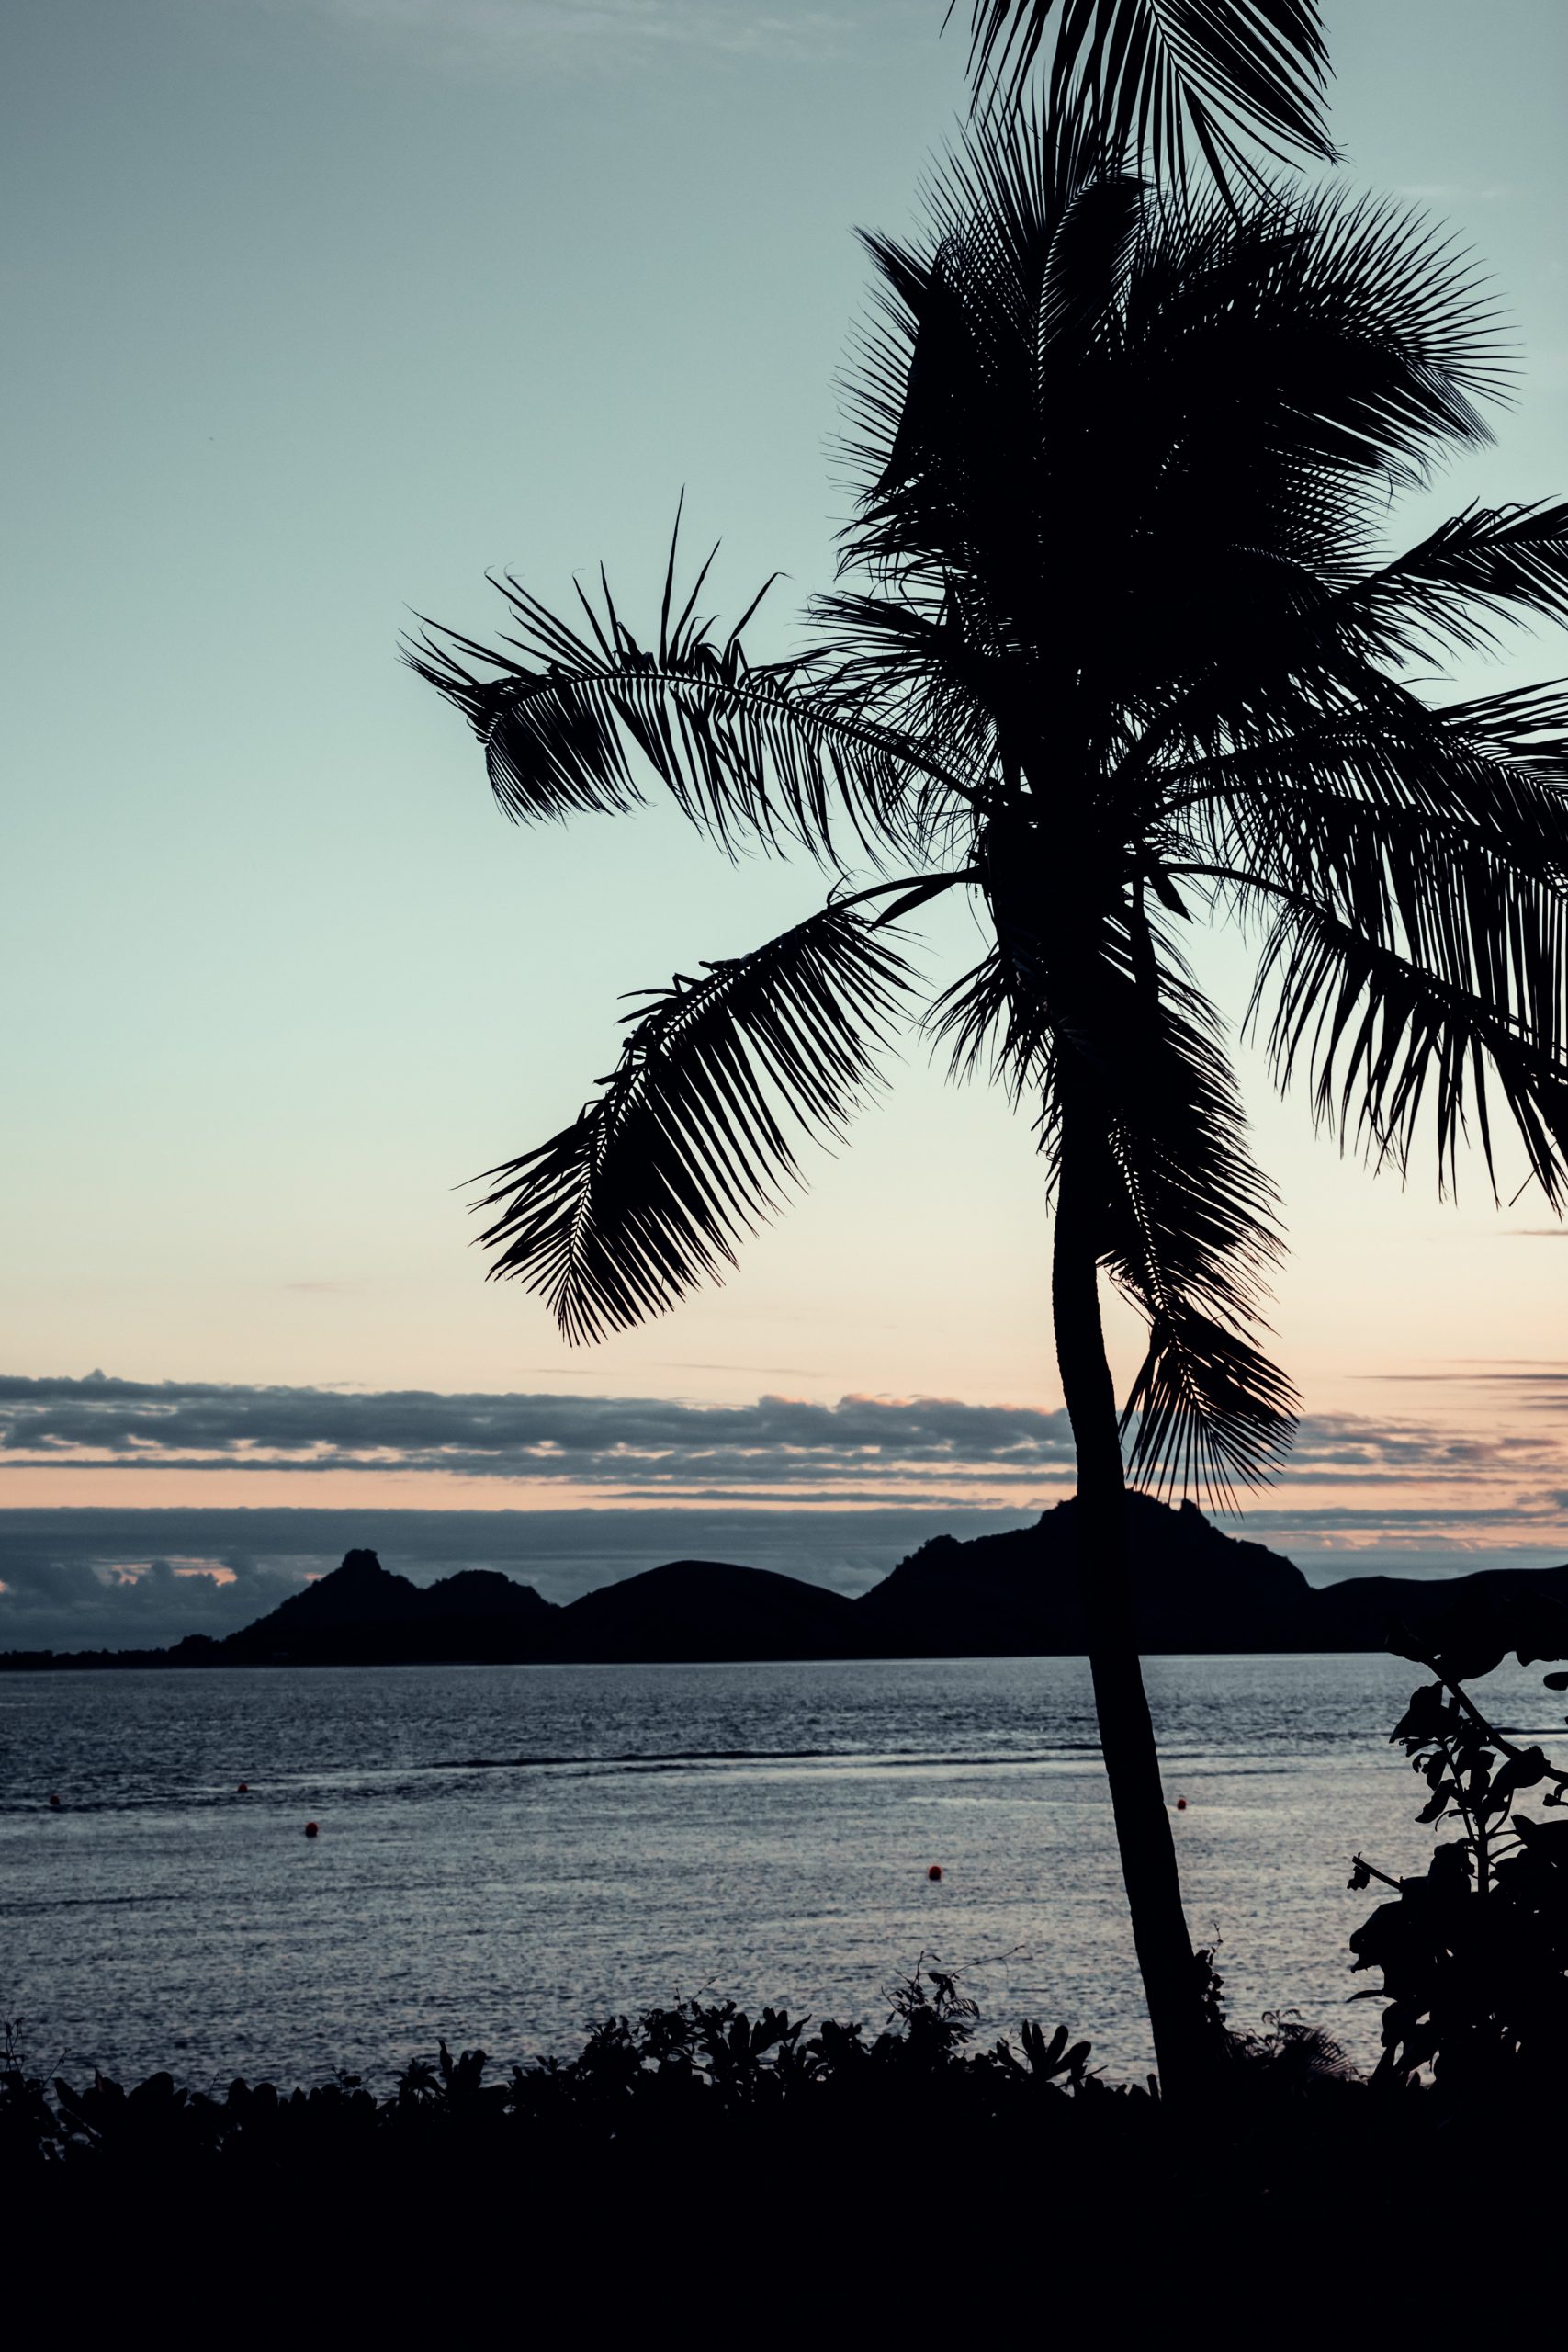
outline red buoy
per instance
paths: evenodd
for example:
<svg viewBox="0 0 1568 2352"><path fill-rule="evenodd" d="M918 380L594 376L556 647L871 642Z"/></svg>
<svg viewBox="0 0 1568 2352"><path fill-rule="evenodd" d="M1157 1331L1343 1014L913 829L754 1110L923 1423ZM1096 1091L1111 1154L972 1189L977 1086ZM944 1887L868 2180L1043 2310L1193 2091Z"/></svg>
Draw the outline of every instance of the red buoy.
<svg viewBox="0 0 1568 2352"><path fill-rule="evenodd" d="M1176 1799L1176 1810L1187 1810L1187 1800L1183 1797Z"/></svg>
<svg viewBox="0 0 1568 2352"><path fill-rule="evenodd" d="M928 1868L928 1880L934 1882L941 1881L942 1877L942 1870L941 1865L933 1864Z"/></svg>
<svg viewBox="0 0 1568 2352"><path fill-rule="evenodd" d="M51 1792L48 1799L48 1805L53 1809L61 1809L62 1800L58 1792Z"/></svg>
<svg viewBox="0 0 1568 2352"><path fill-rule="evenodd" d="M247 1781L242 1781L237 1785L237 1793L248 1793L250 1785Z"/></svg>
<svg viewBox="0 0 1568 2352"><path fill-rule="evenodd" d="M305 1837L313 1838L319 1835L319 1826L314 1820L307 1822L305 1826Z"/></svg>

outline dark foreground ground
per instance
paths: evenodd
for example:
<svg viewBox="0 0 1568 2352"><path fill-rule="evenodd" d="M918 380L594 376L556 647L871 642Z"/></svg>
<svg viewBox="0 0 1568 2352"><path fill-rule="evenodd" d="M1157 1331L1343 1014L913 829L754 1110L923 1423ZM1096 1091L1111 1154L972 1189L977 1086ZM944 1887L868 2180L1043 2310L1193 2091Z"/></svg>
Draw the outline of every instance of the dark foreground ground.
<svg viewBox="0 0 1568 2352"><path fill-rule="evenodd" d="M15 2064L0 2085L0 2168L14 2341L95 2340L109 2326L176 2343L223 2335L339 2343L489 2334L550 2343L1008 2340L1304 2342L1446 2325L1489 2295L1497 2326L1514 2327L1559 2267L1550 2174L1553 2118L1519 2089L1466 2108L1433 2089L1355 2079L1325 2040L1293 2025L1226 2049L1208 2109L1183 2118L1144 2086L1108 2086L1064 2030L973 2051L962 1998L941 1978L904 1988L882 2033L691 2005L598 2028L581 2056L492 2079L476 2052L412 2067L386 2098L345 2077L305 2094L239 2083L215 2095L189 2093L162 2074L139 2086L46 2084Z"/></svg>

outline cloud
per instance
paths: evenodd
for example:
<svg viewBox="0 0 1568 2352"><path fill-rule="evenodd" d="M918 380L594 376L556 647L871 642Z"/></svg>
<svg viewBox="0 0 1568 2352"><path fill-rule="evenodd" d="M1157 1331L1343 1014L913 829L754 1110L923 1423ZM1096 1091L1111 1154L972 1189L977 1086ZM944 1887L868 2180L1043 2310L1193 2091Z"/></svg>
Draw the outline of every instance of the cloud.
<svg viewBox="0 0 1568 2352"><path fill-rule="evenodd" d="M629 1498L719 1499L725 1495L891 1502L901 1495L973 1497L976 1490L1020 1499L1070 1491L1075 1462L1066 1414L1032 1406L976 1405L952 1398L844 1396L834 1405L769 1394L746 1406L708 1406L666 1399L535 1393L381 1391L119 1380L96 1372L82 1379L0 1375L0 1465L141 1468L443 1474L599 1488ZM1469 1431L1414 1419L1344 1414L1305 1419L1286 1474L1292 1487L1420 1481L1426 1486L1554 1480L1568 1474L1568 1457L1555 1430ZM1483 1377L1568 1385L1568 1367L1546 1366Z"/></svg>
<svg viewBox="0 0 1568 2352"><path fill-rule="evenodd" d="M773 1489L797 1497L852 1486L886 1496L895 1487L1071 1480L1073 1455L1066 1413L1030 1407L978 1406L948 1399L845 1397L834 1406L769 1395L746 1407L697 1406L660 1399L417 1391L378 1392L124 1381L96 1373L79 1380L0 1376L0 1462L9 1465L264 1468L316 1471L369 1468L609 1487L625 1495Z"/></svg>
<svg viewBox="0 0 1568 2352"><path fill-rule="evenodd" d="M1384 1385L1420 1385L1506 1392L1508 1408L1560 1411L1568 1395L1568 1361L1551 1359L1495 1360L1466 1360L1419 1373L1376 1373L1359 1375L1361 1379ZM1493 1397L1494 1408L1504 1401L1501 1395Z"/></svg>
<svg viewBox="0 0 1568 2352"><path fill-rule="evenodd" d="M1521 1435L1512 1431L1470 1433L1418 1421L1394 1421L1354 1415L1318 1415L1303 1420L1285 1475L1292 1486L1391 1481L1418 1477L1425 1484L1450 1484L1546 1475L1563 1463L1563 1448L1555 1434Z"/></svg>

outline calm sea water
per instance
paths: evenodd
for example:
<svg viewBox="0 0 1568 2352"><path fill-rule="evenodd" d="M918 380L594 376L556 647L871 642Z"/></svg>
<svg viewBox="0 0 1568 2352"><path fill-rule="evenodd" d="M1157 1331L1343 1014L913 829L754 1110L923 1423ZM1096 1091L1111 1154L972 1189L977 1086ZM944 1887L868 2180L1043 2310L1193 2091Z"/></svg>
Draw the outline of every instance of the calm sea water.
<svg viewBox="0 0 1568 2352"><path fill-rule="evenodd" d="M340 2064L376 2080L441 2036L506 2059L573 2046L588 2019L698 1991L879 2022L886 1985L924 1951L962 1970L988 2029L1066 2021L1117 2074L1150 2064L1083 1662L1039 1659L699 1667L456 1668L175 1674L116 1672L0 1678L0 2012L23 2018L31 2059L133 2076L163 2065L202 2086L241 2073L308 2082ZM1233 2023L1283 2006L1325 2024L1363 2058L1376 2052L1377 2005L1353 2004L1346 1939L1371 1905L1344 1887L1358 1846L1393 1870L1417 1866L1430 1838L1413 1825L1418 1786L1385 1736L1417 1671L1392 1658L1159 1658L1146 1668L1159 1730L1194 1936L1220 1942ZM1513 1672L1489 1686L1503 1721L1560 1730L1538 1675Z"/></svg>

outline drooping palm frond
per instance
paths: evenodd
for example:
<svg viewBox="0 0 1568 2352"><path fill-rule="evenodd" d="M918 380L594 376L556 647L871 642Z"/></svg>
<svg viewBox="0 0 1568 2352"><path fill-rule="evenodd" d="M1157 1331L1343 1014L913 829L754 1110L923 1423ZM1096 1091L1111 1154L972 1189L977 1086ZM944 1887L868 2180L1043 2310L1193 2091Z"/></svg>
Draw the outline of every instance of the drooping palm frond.
<svg viewBox="0 0 1568 2352"><path fill-rule="evenodd" d="M1088 1104L1105 1140L1106 1185L1100 1262L1148 1326L1148 1349L1127 1400L1122 1427L1131 1436L1129 1467L1157 1490L1181 1488L1229 1504L1238 1488L1267 1478L1292 1443L1297 1404L1294 1389L1259 1346L1268 1271L1282 1253L1277 1194L1250 1155L1244 1109L1215 1017L1156 926L1134 904L1128 926L1129 957L1116 948L1101 962L1091 1018L1076 1012L1059 1044L1065 1115Z"/></svg>
<svg viewBox="0 0 1568 2352"><path fill-rule="evenodd" d="M1269 1272L1282 1252L1276 1193L1250 1154L1243 1107L1214 1012L1196 987L1167 922L1137 883L1116 911L1101 915L1075 892L1051 893L1049 832L1040 841L1041 876L1031 877L1027 839L1013 843L998 892L996 947L972 972L937 1001L928 1023L951 1048L957 1076L987 1062L1017 1102L1033 1109L1049 1198L1058 1198L1067 1154L1077 1170L1076 1223L1100 1266L1146 1322L1150 1340L1122 1420L1133 1469L1157 1489L1184 1487L1228 1504L1238 1487L1266 1478L1289 1447L1294 1426L1295 1392L1260 1346Z"/></svg>
<svg viewBox="0 0 1568 2352"><path fill-rule="evenodd" d="M1283 895L1261 957L1248 1020L1258 1021L1272 999L1267 1043L1278 1081L1286 1088L1304 1064L1315 1114L1331 1134L1401 1170L1408 1165L1424 1116L1430 1116L1441 1179L1453 1182L1461 1146L1473 1136L1495 1187L1497 1173L1491 1090L1500 1095L1546 1200L1555 1211L1568 1205L1568 1025L1562 951L1517 961L1506 940L1500 942L1504 973L1475 975L1469 985L1360 933L1323 907ZM1523 978L1531 994L1529 1015L1510 1001L1510 972Z"/></svg>
<svg viewBox="0 0 1568 2352"><path fill-rule="evenodd" d="M1277 1477L1292 1446L1298 1422L1301 1397L1291 1380L1250 1339L1173 1292L1165 1311L1151 1318L1149 1346L1129 1390L1122 1416L1129 1474L1158 1495L1190 1494L1218 1508L1235 1510L1244 1491Z"/></svg>
<svg viewBox="0 0 1568 2352"><path fill-rule="evenodd" d="M1554 1035L1568 941L1568 688L1529 689L1435 709L1397 687L1283 737L1203 761L1168 777L1168 805L1193 859L1176 867L1228 888L1234 879L1323 905L1373 940L1411 953L1459 985L1502 991L1500 1001Z"/></svg>
<svg viewBox="0 0 1568 2352"><path fill-rule="evenodd" d="M848 830L863 853L919 834L918 811L934 779L958 799L970 788L964 778L933 774L930 750L892 726L862 718L835 690L831 671L791 662L752 664L742 639L770 582L724 635L697 609L711 555L677 610L673 538L655 639L643 644L626 623L602 574L599 605L577 588L585 627L572 626L510 577L499 582L513 627L493 648L432 624L403 652L411 668L465 712L483 744L492 790L514 820L558 820L583 811L623 813L645 799L628 755L638 752L691 822L728 848L743 838L775 846L787 838L836 865L835 822Z"/></svg>
<svg viewBox="0 0 1568 2352"><path fill-rule="evenodd" d="M1405 688L1382 683L1359 705L1294 734L1202 762L1172 794L1189 839L1203 850L1176 870L1213 883L1241 913L1258 918L1266 935L1251 1017L1271 1001L1270 1044L1280 1082L1308 1072L1317 1115L1339 1136L1404 1169L1424 1114L1431 1114L1440 1177L1452 1180L1470 1114L1489 1170L1494 1160L1488 1084L1503 1094L1536 1178L1553 1202L1561 1189L1568 1074L1568 688L1539 687L1431 709Z"/></svg>
<svg viewBox="0 0 1568 2352"><path fill-rule="evenodd" d="M1386 817L1396 828L1387 846L1408 845L1416 838L1401 820L1419 824L1423 845L1458 852L1468 846L1515 858L1524 871L1560 877L1568 838L1568 681L1517 689L1453 704L1430 706L1410 690L1362 667L1361 695L1294 695L1287 679L1261 702L1254 738L1207 756L1171 761L1155 777L1162 814L1190 840L1206 842L1221 863L1262 859L1271 872L1278 845L1297 842L1310 854L1315 841L1304 829L1319 820L1376 828Z"/></svg>
<svg viewBox="0 0 1568 2352"><path fill-rule="evenodd" d="M545 1297L568 1339L590 1341L669 1308L704 1279L721 1278L739 1242L771 1216L799 1175L792 1134L833 1142L871 1088L911 977L877 918L832 903L749 955L705 967L701 978L678 978L637 1013L615 1070L573 1124L545 1144L491 1171L481 1208L502 1210L480 1239L499 1250L491 1275L516 1278Z"/></svg>
<svg viewBox="0 0 1568 2352"><path fill-rule="evenodd" d="M1217 180L1249 167L1243 141L1256 143L1276 157L1334 157L1325 119L1328 62L1315 0L971 0L971 68L978 94L1016 104L1055 17L1049 71L1049 104L1055 116L1090 113L1106 125L1117 148L1134 147L1159 174L1184 175L1189 133Z"/></svg>
<svg viewBox="0 0 1568 2352"><path fill-rule="evenodd" d="M1556 680L1495 693L1439 707L1435 714L1450 738L1486 763L1490 773L1520 783L1529 780L1542 785L1558 808L1568 804L1568 680Z"/></svg>
<svg viewBox="0 0 1568 2352"><path fill-rule="evenodd" d="M940 995L929 1010L924 1026L935 1044L947 1047L949 1077L959 1082L984 1073L1002 1086L1014 1108L1026 1107L1042 1118L1050 1118L1055 1096L1055 1048L1046 1009L1035 992L1021 988L999 944Z"/></svg>

